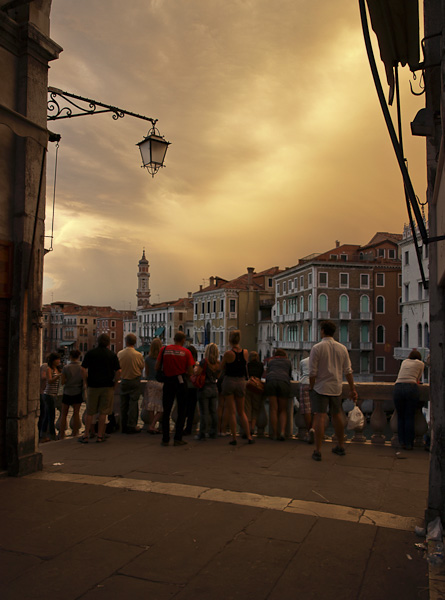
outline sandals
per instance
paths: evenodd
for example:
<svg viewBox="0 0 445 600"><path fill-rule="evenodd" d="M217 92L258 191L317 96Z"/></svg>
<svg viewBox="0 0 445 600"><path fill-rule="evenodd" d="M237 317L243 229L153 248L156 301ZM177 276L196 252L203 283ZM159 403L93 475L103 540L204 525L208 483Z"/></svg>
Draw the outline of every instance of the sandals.
<svg viewBox="0 0 445 600"><path fill-rule="evenodd" d="M104 443L106 441L106 437L97 436L96 443Z"/></svg>

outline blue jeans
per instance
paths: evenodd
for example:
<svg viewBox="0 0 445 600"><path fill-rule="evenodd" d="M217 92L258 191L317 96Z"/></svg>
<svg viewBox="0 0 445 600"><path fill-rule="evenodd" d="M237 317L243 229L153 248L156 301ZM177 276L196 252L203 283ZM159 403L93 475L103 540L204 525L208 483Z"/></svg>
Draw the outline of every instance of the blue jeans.
<svg viewBox="0 0 445 600"><path fill-rule="evenodd" d="M51 395L43 394L43 398L45 409L44 415L41 423L40 436L41 438L48 431L51 438L55 439L56 436L55 431L55 411L56 397Z"/></svg>
<svg viewBox="0 0 445 600"><path fill-rule="evenodd" d="M198 398L200 413L200 435L202 436L208 432L212 436L216 435L218 423L217 410L218 391L215 383L210 386L206 386L198 391ZM210 422L210 428L209 425L209 420Z"/></svg>
<svg viewBox="0 0 445 600"><path fill-rule="evenodd" d="M131 379L131 380L121 379L120 397L121 419L121 425L122 431L124 434L127 428L133 429L137 427L139 412L139 405L138 405L140 394L140 378Z"/></svg>
<svg viewBox="0 0 445 600"><path fill-rule="evenodd" d="M399 442L402 446L411 447L413 446L415 436L414 425L415 414L419 400L419 390L417 384L405 383L399 383L394 385L394 404L397 411L398 423L398 434Z"/></svg>

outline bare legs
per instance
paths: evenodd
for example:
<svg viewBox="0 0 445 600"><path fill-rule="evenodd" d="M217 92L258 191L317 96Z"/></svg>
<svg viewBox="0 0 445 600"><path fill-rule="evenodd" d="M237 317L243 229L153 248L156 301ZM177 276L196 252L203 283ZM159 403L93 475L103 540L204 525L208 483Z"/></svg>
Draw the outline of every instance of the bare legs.
<svg viewBox="0 0 445 600"><path fill-rule="evenodd" d="M149 431L155 431L155 427L157 423L161 421L163 412L161 411L149 411L149 418L150 420L148 428Z"/></svg>
<svg viewBox="0 0 445 600"><path fill-rule="evenodd" d="M229 421L229 416L225 401L225 398L221 393L218 398L218 406L217 410L218 420L218 435L225 435Z"/></svg>
<svg viewBox="0 0 445 600"><path fill-rule="evenodd" d="M247 417L244 410L244 396L239 396L229 395L225 397L225 403L229 416L229 422L232 438L232 442L236 442L236 430L237 428L236 417L237 412L240 419L240 424L247 436L249 440L253 440L251 434Z"/></svg>
<svg viewBox="0 0 445 600"><path fill-rule="evenodd" d="M324 437L325 431L326 413L315 413L313 417L313 425L315 432L315 444L317 452L321 452L321 448ZM335 433L338 441L338 445L340 448L344 448L344 426L341 413L332 414L332 421Z"/></svg>
<svg viewBox="0 0 445 600"><path fill-rule="evenodd" d="M70 405L62 403L62 408L60 420L59 433L59 438L64 440L65 436L67 417ZM77 436L79 432L80 424L80 418L79 413L81 404L72 404L73 410L73 422L72 435Z"/></svg>
<svg viewBox="0 0 445 600"><path fill-rule="evenodd" d="M278 439L278 425L279 427L279 435L280 439L284 439L285 435L285 431L287 419L287 408L288 398L277 397L275 396L269 396L269 417L274 439Z"/></svg>

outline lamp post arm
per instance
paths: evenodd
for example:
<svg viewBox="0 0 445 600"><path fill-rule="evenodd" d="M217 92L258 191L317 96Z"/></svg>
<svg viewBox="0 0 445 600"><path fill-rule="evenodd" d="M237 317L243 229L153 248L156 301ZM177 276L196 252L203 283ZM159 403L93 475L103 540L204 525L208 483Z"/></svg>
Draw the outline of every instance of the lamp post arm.
<svg viewBox="0 0 445 600"><path fill-rule="evenodd" d="M49 96L48 101L48 113L47 120L56 120L89 115L111 112L113 120L117 120L127 115L150 122L154 128L158 120L135 113L91 99L67 92L54 87L49 87L48 92ZM80 105L70 98L89 104L87 108ZM62 103L67 103L72 106L63 106ZM105 110L98 110L98 106L104 109ZM72 112L76 110L80 112Z"/></svg>

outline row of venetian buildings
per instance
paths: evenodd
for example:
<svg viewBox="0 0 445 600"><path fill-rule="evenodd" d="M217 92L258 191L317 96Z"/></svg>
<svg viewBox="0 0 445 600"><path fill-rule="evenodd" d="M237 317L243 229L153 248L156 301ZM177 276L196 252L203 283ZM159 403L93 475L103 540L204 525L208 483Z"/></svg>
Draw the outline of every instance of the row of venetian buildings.
<svg viewBox="0 0 445 600"><path fill-rule="evenodd" d="M184 297L166 302L151 303L149 263L144 251L138 264L137 311L118 311L108 307L82 306L67 302L56 302L43 307L43 353L76 347L83 353L94 346L101 332L110 334L112 349L117 352L122 348L126 332L137 334L139 350L147 352L154 337L159 337L166 343L171 343L176 330L184 331L190 344L194 344L201 358L208 343L216 343L222 352L227 349L230 330L241 330L242 345L250 350L257 350L262 360L267 360L277 347L285 348L297 377L300 362L319 339L320 323L327 318L337 324L337 339L348 348L356 380L394 381L402 359L407 357L412 348L418 348L425 359L429 357L429 324L428 291L422 283L414 242L409 227L405 227L403 234L377 233L368 244L361 246L336 242L334 247L326 252L303 257L294 266L283 269L273 267L257 272L252 266L233 280L211 275L207 285ZM428 275L427 246L419 248L424 269Z"/></svg>

